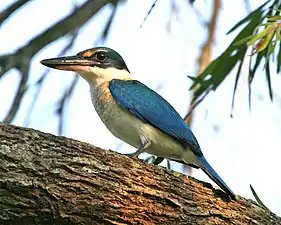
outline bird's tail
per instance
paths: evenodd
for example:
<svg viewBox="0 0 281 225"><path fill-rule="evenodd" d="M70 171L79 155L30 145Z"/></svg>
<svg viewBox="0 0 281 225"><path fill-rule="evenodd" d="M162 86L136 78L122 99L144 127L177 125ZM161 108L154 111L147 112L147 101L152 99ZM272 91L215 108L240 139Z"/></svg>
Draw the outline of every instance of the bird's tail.
<svg viewBox="0 0 281 225"><path fill-rule="evenodd" d="M235 199L235 195L232 191L225 183L211 166L207 161L204 156L202 156L197 159L199 160L201 165L200 167L215 183L223 190L233 199Z"/></svg>

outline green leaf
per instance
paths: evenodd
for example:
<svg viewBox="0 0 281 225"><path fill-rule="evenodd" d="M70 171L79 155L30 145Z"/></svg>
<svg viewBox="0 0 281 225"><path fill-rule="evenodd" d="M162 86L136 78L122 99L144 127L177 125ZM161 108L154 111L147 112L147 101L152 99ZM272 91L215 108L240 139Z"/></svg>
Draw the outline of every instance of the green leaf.
<svg viewBox="0 0 281 225"><path fill-rule="evenodd" d="M193 81L197 80L196 79L196 77L192 76L186 76Z"/></svg>
<svg viewBox="0 0 281 225"><path fill-rule="evenodd" d="M279 41L279 50L277 56L277 73L279 73L281 68L281 41Z"/></svg>
<svg viewBox="0 0 281 225"><path fill-rule="evenodd" d="M260 33L255 35L252 34L240 40L235 43L234 42L234 46L237 46L246 43L244 42L252 42L252 40L250 41L248 40L255 38L253 39L257 39L254 42L266 35L266 32L263 34ZM257 33L259 27L264 26L272 26L272 23L263 23L265 24L261 24L256 27L253 32L253 33ZM247 43L247 45L251 45L253 44L249 44Z"/></svg>
<svg viewBox="0 0 281 225"><path fill-rule="evenodd" d="M254 11L247 16L243 19L241 20L230 29L227 33L228 34L229 34L235 30L243 24L250 20L257 15L254 14L261 13L263 8L263 7L267 5L270 1L271 0L266 1L263 5L262 5L259 7Z"/></svg>
<svg viewBox="0 0 281 225"><path fill-rule="evenodd" d="M251 85L253 80L256 73L256 71L260 64L262 59L263 59L264 56L265 58L266 51L261 51L263 52L258 52L258 54L257 54L255 59L255 63L253 67L253 69L251 69L251 64L253 56L254 57L252 54L250 61L249 67L248 82L248 97L249 105L249 109L251 109Z"/></svg>
<svg viewBox="0 0 281 225"><path fill-rule="evenodd" d="M239 65L236 75L234 86L232 98L231 114L231 116L233 116L233 112L235 99L235 96L238 85L239 77L240 79L240 74L244 60L245 56L245 54Z"/></svg>
<svg viewBox="0 0 281 225"><path fill-rule="evenodd" d="M269 62L270 57L274 52L276 45L277 41L271 41L268 47L267 53L265 57L266 59L265 64L268 64Z"/></svg>
<svg viewBox="0 0 281 225"><path fill-rule="evenodd" d="M273 96L271 83L270 70L270 66L267 62L265 69L266 73L266 77L268 85L269 96L270 96L271 101L273 101Z"/></svg>
<svg viewBox="0 0 281 225"><path fill-rule="evenodd" d="M255 191L251 184L250 183L250 188L252 192L252 193L254 196L259 205L263 208L270 211L264 204L260 199L256 192Z"/></svg>
<svg viewBox="0 0 281 225"><path fill-rule="evenodd" d="M249 83L250 85L253 79L257 69L260 64L260 63L262 59L265 55L265 50L264 52L260 52L258 53L255 61L255 64L252 70L251 68L249 69L248 80ZM251 65L248 66L251 67Z"/></svg>
<svg viewBox="0 0 281 225"><path fill-rule="evenodd" d="M237 46L241 45L245 43L252 38L252 35L251 35L249 36L248 36L244 38L242 38L242 39L238 41L233 44L235 46Z"/></svg>
<svg viewBox="0 0 281 225"><path fill-rule="evenodd" d="M272 22L274 22L278 20L281 20L281 16L267 16L266 19L267 17L267 21ZM276 11L278 11L277 9Z"/></svg>
<svg viewBox="0 0 281 225"><path fill-rule="evenodd" d="M261 39L267 35L272 34L273 36L272 31L272 27L270 26L266 28L261 32L257 34L252 36L252 37L247 43L248 46L253 45L254 45L257 40Z"/></svg>

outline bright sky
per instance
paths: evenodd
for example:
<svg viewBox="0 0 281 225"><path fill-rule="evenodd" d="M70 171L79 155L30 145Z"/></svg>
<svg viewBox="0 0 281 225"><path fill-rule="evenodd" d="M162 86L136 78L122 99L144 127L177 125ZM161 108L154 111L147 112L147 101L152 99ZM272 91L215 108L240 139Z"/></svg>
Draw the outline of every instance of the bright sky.
<svg viewBox="0 0 281 225"><path fill-rule="evenodd" d="M280 92L274 93L275 99L273 104L269 101L264 71L260 70L253 83L252 110L248 110L247 68L245 66L243 75L240 81L236 97L234 118L230 118L231 102L234 80L236 71L230 76L216 92L210 94L197 109L192 129L196 136L206 157L211 164L235 193L247 198L253 198L249 187L251 183L259 196L271 210L281 215L281 187L280 170L281 122L280 117L281 109ZM164 97L184 116L186 112L190 94L188 90L191 84L186 75L196 75L196 62L199 52L199 48L205 37L205 29L199 24L197 16L187 2L178 0L178 17L172 15L171 31L167 32L167 25L171 15L170 6L170 1L159 1L143 28L139 28L141 23L154 0L148 0L142 1L130 0L119 8L113 28L105 45L118 51L126 61L129 68L135 77L153 89L161 85L159 92ZM73 8L73 2L80 4L85 1L66 0L62 1L50 0L42 0L31 2L0 27L1 43L0 54L12 52L50 25L69 14ZM80 79L73 95L66 110L64 135L79 140L107 149L118 149L122 152L134 152L133 148L113 137L99 119L90 101L89 88L85 81ZM30 127L55 134L57 133L58 120L54 113L56 106L56 101L71 82L74 76L72 73L53 70L48 77L32 115ZM244 17L246 13L243 0L225 2L221 11L213 57L217 56L228 46L234 35L226 36L226 32L240 19ZM92 47L110 14L111 7L109 6L102 10L82 28L79 37L69 55L75 54L80 51ZM31 87L42 74L45 68L39 63L40 59L55 57L66 42L67 38L62 38L45 48L37 54L32 63L29 83ZM4 117L14 96L14 91L19 79L17 71L11 71L0 81L0 118ZM23 126L28 107L36 88L30 88L25 97L19 114L13 124ZM212 1L196 0L195 5L205 19L209 19ZM193 176L211 183L209 178L200 170L196 170ZM280 84L281 78L272 72L272 83L275 91ZM254 9L265 1L259 0L249 2ZM13 1L0 2L0 11ZM175 164L173 169L181 171L181 166Z"/></svg>

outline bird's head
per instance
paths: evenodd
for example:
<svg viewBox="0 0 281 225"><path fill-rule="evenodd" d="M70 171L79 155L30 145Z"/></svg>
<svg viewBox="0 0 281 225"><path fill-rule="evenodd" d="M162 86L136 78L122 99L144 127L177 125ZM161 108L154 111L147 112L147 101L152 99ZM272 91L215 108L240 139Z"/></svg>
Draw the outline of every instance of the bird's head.
<svg viewBox="0 0 281 225"><path fill-rule="evenodd" d="M91 84L95 83L97 79L103 79L110 80L114 78L125 79L130 77L130 73L123 58L117 52L112 49L104 47L95 47L97 48L88 49L80 52L76 55L72 56L63 57L47 59L42 60L41 63L45 66L61 70L71 71L75 72L81 76Z"/></svg>

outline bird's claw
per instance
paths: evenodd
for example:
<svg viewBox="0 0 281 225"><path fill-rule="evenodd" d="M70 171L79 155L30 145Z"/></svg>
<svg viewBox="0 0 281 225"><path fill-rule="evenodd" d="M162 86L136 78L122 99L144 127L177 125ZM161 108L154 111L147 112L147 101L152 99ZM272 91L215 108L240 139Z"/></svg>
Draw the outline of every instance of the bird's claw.
<svg viewBox="0 0 281 225"><path fill-rule="evenodd" d="M125 155L132 158L137 158L137 156L139 156L134 153L125 153L127 154L123 154Z"/></svg>

